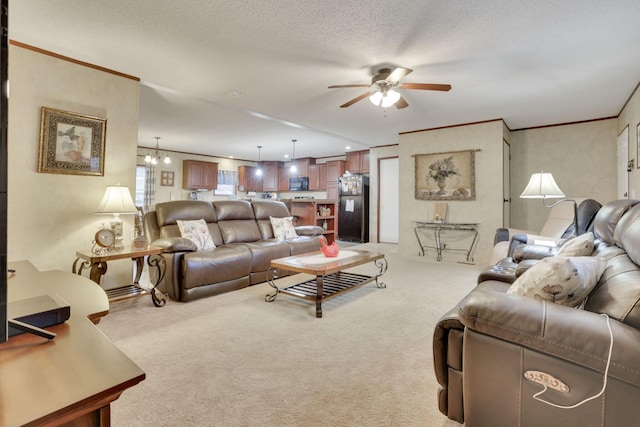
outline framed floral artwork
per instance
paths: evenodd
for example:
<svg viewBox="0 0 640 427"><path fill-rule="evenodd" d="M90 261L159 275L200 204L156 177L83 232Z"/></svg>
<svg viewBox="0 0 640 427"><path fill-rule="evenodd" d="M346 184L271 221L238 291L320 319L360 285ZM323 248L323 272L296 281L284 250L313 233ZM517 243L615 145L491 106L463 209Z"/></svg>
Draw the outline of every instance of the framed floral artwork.
<svg viewBox="0 0 640 427"><path fill-rule="evenodd" d="M160 182L161 182L160 186L166 186L173 187L174 185L174 172L172 171L161 171L161 178Z"/></svg>
<svg viewBox="0 0 640 427"><path fill-rule="evenodd" d="M475 154L476 150L459 151L412 155L415 159L415 199L422 200L475 200Z"/></svg>
<svg viewBox="0 0 640 427"><path fill-rule="evenodd" d="M49 173L104 176L104 161L106 130L106 119L102 118L45 107L41 108L41 124L38 172Z"/></svg>

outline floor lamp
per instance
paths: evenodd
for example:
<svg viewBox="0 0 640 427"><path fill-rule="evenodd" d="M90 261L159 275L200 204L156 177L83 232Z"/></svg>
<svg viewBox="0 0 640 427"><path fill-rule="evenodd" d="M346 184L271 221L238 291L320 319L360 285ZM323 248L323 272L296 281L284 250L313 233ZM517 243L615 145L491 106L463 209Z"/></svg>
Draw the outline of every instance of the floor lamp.
<svg viewBox="0 0 640 427"><path fill-rule="evenodd" d="M578 223L577 204L575 200L571 199L566 199L564 194L557 185L551 173L546 173L542 172L532 174L528 184L520 196L520 198L533 198L542 199L544 207L551 208L563 202L573 202L574 206L574 221L575 235L578 236L579 232ZM544 201L547 199L552 199L554 198L561 198L564 199L549 205Z"/></svg>

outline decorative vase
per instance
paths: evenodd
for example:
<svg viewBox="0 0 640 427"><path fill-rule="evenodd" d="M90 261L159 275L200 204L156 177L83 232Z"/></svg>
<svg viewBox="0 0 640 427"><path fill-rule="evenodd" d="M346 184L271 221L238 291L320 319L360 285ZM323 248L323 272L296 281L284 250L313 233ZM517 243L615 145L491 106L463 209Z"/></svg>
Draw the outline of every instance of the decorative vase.
<svg viewBox="0 0 640 427"><path fill-rule="evenodd" d="M437 181L437 185L440 190L436 193L439 195L445 195L446 193L445 189L446 185L445 183L445 179L443 178L444 179L440 179Z"/></svg>

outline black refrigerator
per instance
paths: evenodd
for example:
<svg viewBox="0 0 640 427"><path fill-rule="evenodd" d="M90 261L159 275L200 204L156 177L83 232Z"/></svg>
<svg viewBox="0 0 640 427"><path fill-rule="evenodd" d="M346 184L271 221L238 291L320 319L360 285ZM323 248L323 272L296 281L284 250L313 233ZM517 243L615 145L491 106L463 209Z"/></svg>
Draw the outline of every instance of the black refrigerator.
<svg viewBox="0 0 640 427"><path fill-rule="evenodd" d="M339 199L338 226L338 240L354 242L368 242L369 238L369 177L365 175L353 175L346 177L340 177L338 185Z"/></svg>

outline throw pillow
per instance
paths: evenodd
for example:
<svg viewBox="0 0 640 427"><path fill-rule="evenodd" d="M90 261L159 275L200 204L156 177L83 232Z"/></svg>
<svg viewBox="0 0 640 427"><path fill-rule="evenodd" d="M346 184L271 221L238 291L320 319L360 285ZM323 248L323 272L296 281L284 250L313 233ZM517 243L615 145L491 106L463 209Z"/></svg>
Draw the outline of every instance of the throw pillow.
<svg viewBox="0 0 640 427"><path fill-rule="evenodd" d="M598 257L556 257L545 258L523 273L511 286L507 291L508 294L514 294L557 303L573 307L579 306L586 298L597 283L606 268L606 261Z"/></svg>
<svg viewBox="0 0 640 427"><path fill-rule="evenodd" d="M591 232L566 240L558 249L556 255L559 256L574 257L587 256L592 254L594 250L594 234Z"/></svg>
<svg viewBox="0 0 640 427"><path fill-rule="evenodd" d="M284 217L282 218L270 217L270 219L274 235L277 240L283 240L292 239L298 236L293 225L293 217Z"/></svg>
<svg viewBox="0 0 640 427"><path fill-rule="evenodd" d="M187 238L193 241L197 247L198 250L215 248L215 244L213 242L207 225L203 218L199 220L178 220L176 221L182 237Z"/></svg>

